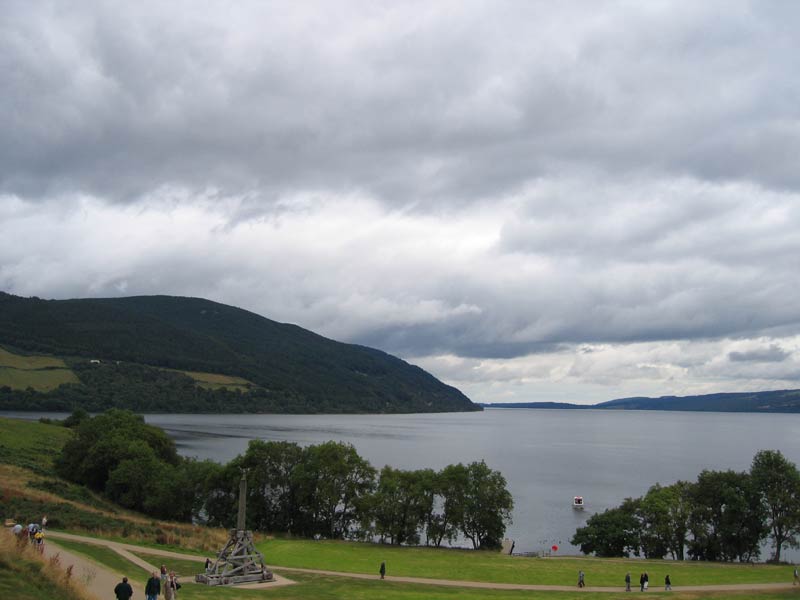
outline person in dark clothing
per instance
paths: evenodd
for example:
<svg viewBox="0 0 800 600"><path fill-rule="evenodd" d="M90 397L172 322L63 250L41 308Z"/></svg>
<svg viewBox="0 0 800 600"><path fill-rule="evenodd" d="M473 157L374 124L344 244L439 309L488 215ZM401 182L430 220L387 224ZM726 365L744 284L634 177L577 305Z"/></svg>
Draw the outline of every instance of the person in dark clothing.
<svg viewBox="0 0 800 600"><path fill-rule="evenodd" d="M640 576L640 591L643 592L644 590L645 577L644 573L641 573Z"/></svg>
<svg viewBox="0 0 800 600"><path fill-rule="evenodd" d="M207 572L210 568L212 564L212 561L209 559L211 558L207 558L205 564L205 569Z"/></svg>
<svg viewBox="0 0 800 600"><path fill-rule="evenodd" d="M385 561L383 561L380 566L379 572L380 574L380 578L383 579L385 578L386 568Z"/></svg>
<svg viewBox="0 0 800 600"><path fill-rule="evenodd" d="M148 600L156 600L161 591L161 584L160 577L153 571L145 586L145 594Z"/></svg>
<svg viewBox="0 0 800 600"><path fill-rule="evenodd" d="M665 591L671 591L671 583L670 576L667 574L665 578Z"/></svg>
<svg viewBox="0 0 800 600"><path fill-rule="evenodd" d="M114 591L117 600L129 600L133 594L133 590L128 581L127 577L123 577L122 582L115 586Z"/></svg>
<svg viewBox="0 0 800 600"><path fill-rule="evenodd" d="M631 584L631 577L629 572L627 572L625 578L626 590L625 588L626 593L631 591L630 582Z"/></svg>

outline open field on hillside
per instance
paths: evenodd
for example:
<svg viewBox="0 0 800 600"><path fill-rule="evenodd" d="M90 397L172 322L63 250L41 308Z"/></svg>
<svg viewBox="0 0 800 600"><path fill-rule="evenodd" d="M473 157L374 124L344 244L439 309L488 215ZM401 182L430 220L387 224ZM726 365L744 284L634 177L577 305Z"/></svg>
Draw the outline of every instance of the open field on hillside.
<svg viewBox="0 0 800 600"><path fill-rule="evenodd" d="M12 419L0 418L0 462L30 469L36 472L44 472L52 474L52 465L54 459L63 446L72 435L70 430L61 426Z"/></svg>
<svg viewBox="0 0 800 600"><path fill-rule="evenodd" d="M226 389L246 391L255 386L249 381L243 378L239 377L203 372L183 371L179 371L195 380L199 386L209 389Z"/></svg>
<svg viewBox="0 0 800 600"><path fill-rule="evenodd" d="M65 383L79 383L78 378L67 366L62 359L53 357L15 354L0 347L0 387L5 386L15 389L23 390L29 388L39 391L49 391Z"/></svg>
<svg viewBox="0 0 800 600"><path fill-rule="evenodd" d="M30 388L40 392L52 390L65 383L80 383L77 377L70 369L56 369L52 368L33 370L27 370L5 367L0 367L0 387L5 386L17 390L24 390Z"/></svg>
<svg viewBox="0 0 800 600"><path fill-rule="evenodd" d="M27 355L16 354L4 349L0 346L0 367L8 367L27 370L51 368L68 368L63 360L59 358L49 356Z"/></svg>
<svg viewBox="0 0 800 600"><path fill-rule="evenodd" d="M623 580L628 570L637 582L641 571L648 571L651 583L663 582L665 574L670 575L674 585L702 585L748 583L775 583L791 581L792 568L784 566L650 560L600 559L589 557L535 558L507 556L494 552L397 547L364 543L327 541L272 539L257 544L269 565L318 569L356 573L376 573L381 562L386 561L388 570L391 575L504 583L562 585L570 585L577 580L578 570L584 570L588 586L616 586Z"/></svg>

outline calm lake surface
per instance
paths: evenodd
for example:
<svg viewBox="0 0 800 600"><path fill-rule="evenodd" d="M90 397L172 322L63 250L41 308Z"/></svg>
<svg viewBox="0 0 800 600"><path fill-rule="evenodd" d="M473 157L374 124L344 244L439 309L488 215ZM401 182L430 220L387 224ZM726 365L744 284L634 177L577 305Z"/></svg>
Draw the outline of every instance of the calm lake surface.
<svg viewBox="0 0 800 600"><path fill-rule="evenodd" d="M147 422L165 429L176 441L181 454L226 462L245 450L249 439L284 440L306 445L331 440L349 442L378 469L387 464L399 468L440 468L452 463L485 460L489 466L504 473L516 505L507 536L516 541L515 552L540 551L558 543L561 554L578 552L568 541L591 514L619 504L626 496L642 496L653 483L670 484L679 479L694 480L702 469L747 470L758 449L780 449L788 459L800 465L800 415L632 411L504 409L488 409L481 413L386 415L144 415ZM587 510L575 512L571 506L574 495L584 495ZM42 414L16 413L16 417L37 418Z"/></svg>

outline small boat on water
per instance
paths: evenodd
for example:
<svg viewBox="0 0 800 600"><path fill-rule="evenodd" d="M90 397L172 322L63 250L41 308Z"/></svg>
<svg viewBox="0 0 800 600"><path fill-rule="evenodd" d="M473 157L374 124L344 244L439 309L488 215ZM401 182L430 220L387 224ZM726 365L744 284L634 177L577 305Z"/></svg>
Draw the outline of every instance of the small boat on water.
<svg viewBox="0 0 800 600"><path fill-rule="evenodd" d="M575 496L573 499L573 509L578 510L583 510L584 508L584 500L582 496Z"/></svg>

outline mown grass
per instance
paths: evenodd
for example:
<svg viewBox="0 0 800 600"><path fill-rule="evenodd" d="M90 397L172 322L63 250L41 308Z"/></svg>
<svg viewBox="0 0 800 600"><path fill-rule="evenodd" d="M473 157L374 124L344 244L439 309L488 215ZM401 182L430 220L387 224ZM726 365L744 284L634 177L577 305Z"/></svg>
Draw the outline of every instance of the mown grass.
<svg viewBox="0 0 800 600"><path fill-rule="evenodd" d="M75 553L81 554L107 567L111 570L120 575L125 575L132 577L141 573L144 570L107 547L67 540L59 539L46 542Z"/></svg>
<svg viewBox="0 0 800 600"><path fill-rule="evenodd" d="M449 587L386 581L359 580L340 577L280 571L275 569L277 573L295 581L294 585L256 590L248 589L204 586L191 583L194 578L190 575L181 577L183 585L179 595L182 600L205 600L210 599L237 600L255 600L259 599L286 600L461 600L553 600L602 599L608 600L631 598L620 589L620 593L579 591L569 592L475 589L464 587ZM144 582L148 574L144 570L108 549L87 544L71 542L67 548L84 555L119 574L127 574L132 580ZM784 592L669 592L669 598L684 600L717 599L729 598L733 600L782 600L799 597L792 589ZM179 566L182 562L167 559L166 565L180 574ZM656 588L650 592L659 595ZM147 554L140 555L147 560Z"/></svg>
<svg viewBox="0 0 800 600"><path fill-rule="evenodd" d="M155 566L165 565L168 570L174 571L182 579L189 578L193 579L195 575L204 572L204 558L198 557L198 560L187 560L161 556L144 552L135 552L130 552L140 558Z"/></svg>
<svg viewBox="0 0 800 600"><path fill-rule="evenodd" d="M638 582L641 571L647 571L653 585L663 582L665 574L669 574L674 585L704 585L750 583L775 583L791 581L792 569L784 566L648 560L600 559L588 557L552 558L515 557L492 552L478 552L466 550L440 550L429 548L403 548L363 543L278 539L271 539L257 544L268 565L317 569L356 573L377 573L380 563L386 561L388 573L392 575L483 582L558 585L573 585L577 580L578 570L584 570L588 586L617 586L623 581L626 572L630 572L633 581Z"/></svg>

